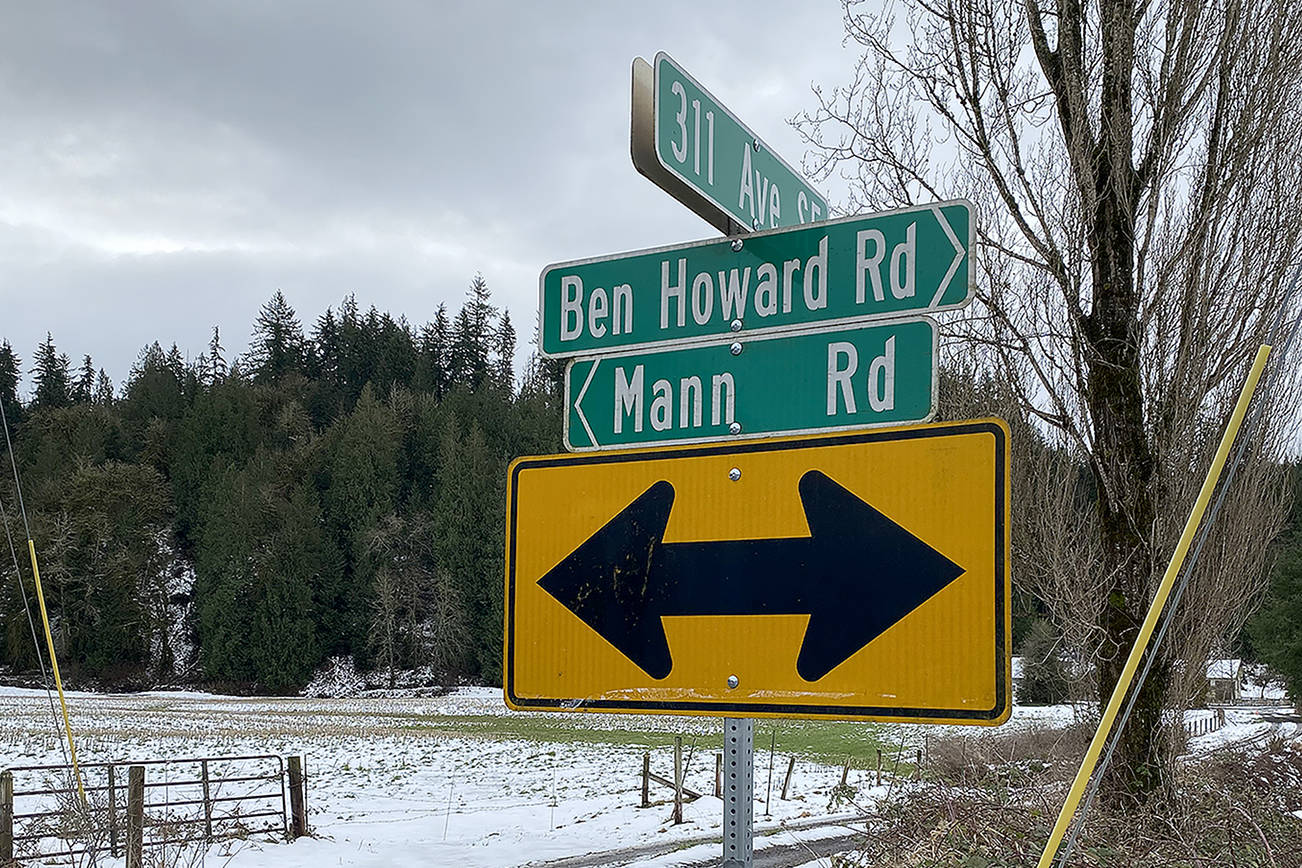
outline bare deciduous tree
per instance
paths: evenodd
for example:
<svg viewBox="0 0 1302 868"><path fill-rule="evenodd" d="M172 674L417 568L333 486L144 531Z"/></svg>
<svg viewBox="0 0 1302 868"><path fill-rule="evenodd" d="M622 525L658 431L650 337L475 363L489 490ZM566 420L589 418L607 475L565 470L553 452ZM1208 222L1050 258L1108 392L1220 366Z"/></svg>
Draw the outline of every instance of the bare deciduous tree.
<svg viewBox="0 0 1302 868"><path fill-rule="evenodd" d="M437 567L433 547L434 532L429 519L421 513L406 516L388 515L369 533L367 549L375 564L371 633L371 645L383 659L388 669L390 687L394 687L396 670L427 667L436 677L447 678L463 650L467 635L463 608L446 571Z"/></svg>
<svg viewBox="0 0 1302 868"><path fill-rule="evenodd" d="M852 182L851 212L963 196L975 202L979 217L978 303L971 315L948 323L967 351L1011 382L1025 416L1050 430L1041 462L1078 461L1089 468L1094 507L1081 528L1070 528L1041 511L1024 530L1021 564L1050 605L1067 613L1065 628L1093 652L1101 703L1113 689L1253 353L1283 315L1297 310L1284 277L1300 254L1302 144L1302 7L1284 0L1165 0L911 0L903 19L845 0L846 33L865 49L852 82L829 92L815 89L819 107L795 122L815 150L815 174L841 173ZM1282 478L1274 464L1289 438L1269 409L1270 424L1258 431L1213 543L1209 542L1167 652L1144 685L1104 788L1114 799L1145 798L1163 783L1169 760L1161 733L1164 708L1181 708L1193 672L1216 640L1238 627L1256 598L1267 542L1279 528ZM1063 511L1080 496L1074 480L1036 503ZM1277 377L1263 400L1280 406L1295 378ZM1064 468L1040 468L1060 480Z"/></svg>

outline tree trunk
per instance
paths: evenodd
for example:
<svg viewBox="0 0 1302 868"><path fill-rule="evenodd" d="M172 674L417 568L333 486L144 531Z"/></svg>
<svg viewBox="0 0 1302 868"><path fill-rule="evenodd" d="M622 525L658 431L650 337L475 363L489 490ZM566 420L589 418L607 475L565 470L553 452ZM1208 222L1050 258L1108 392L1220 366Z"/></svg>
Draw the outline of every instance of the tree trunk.
<svg viewBox="0 0 1302 868"><path fill-rule="evenodd" d="M1095 206L1091 222L1093 300L1083 330L1089 348L1087 398L1093 425L1104 571L1109 591L1098 621L1104 636L1098 669L1100 709L1107 705L1148 608L1148 590L1153 570L1152 535L1155 529L1154 491L1155 463L1144 420L1141 368L1142 337L1135 277L1135 210L1140 184L1132 163L1133 127L1131 74L1134 64L1134 0L1106 0L1101 5L1103 71L1099 136L1093 159ZM1158 666L1143 686L1103 782L1104 796L1114 802L1145 800L1160 784L1160 722L1168 681L1166 670Z"/></svg>

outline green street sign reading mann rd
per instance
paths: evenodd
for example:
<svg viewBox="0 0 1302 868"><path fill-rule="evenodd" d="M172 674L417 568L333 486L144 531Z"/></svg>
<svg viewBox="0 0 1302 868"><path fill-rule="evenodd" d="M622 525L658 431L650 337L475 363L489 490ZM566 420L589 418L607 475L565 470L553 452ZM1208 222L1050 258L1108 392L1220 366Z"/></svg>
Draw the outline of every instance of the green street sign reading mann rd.
<svg viewBox="0 0 1302 868"><path fill-rule="evenodd" d="M796 171L668 55L661 51L654 59L653 72L648 76L644 61L635 61L631 152L635 166L647 176L686 203L727 235L820 221L829 216L826 200ZM673 178L690 189L687 197ZM699 195L705 202L694 201Z"/></svg>
<svg viewBox="0 0 1302 868"><path fill-rule="evenodd" d="M759 233L731 239L710 240L551 265L540 276L540 348L543 355L554 358L585 356L657 346L685 345L730 337L873 320L963 307L972 299L973 206L964 201L952 201Z"/></svg>
<svg viewBox="0 0 1302 868"><path fill-rule="evenodd" d="M566 371L565 447L572 452L647 444L666 445L929 421L934 413L936 329L931 319L919 318L876 325L768 336L655 352L572 360Z"/></svg>

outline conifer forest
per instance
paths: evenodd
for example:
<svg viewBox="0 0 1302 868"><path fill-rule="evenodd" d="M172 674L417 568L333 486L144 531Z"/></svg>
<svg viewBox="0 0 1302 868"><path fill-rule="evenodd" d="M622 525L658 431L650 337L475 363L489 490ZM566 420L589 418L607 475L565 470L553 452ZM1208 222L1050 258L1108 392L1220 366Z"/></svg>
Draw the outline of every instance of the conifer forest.
<svg viewBox="0 0 1302 868"><path fill-rule="evenodd" d="M557 371L532 358L521 378L515 368L517 334L507 312L496 309L483 277L474 278L459 311L439 305L432 320L418 327L348 297L306 325L278 291L258 312L247 354L230 358L218 331L196 356L159 341L146 346L120 386L87 355L77 364L48 335L28 360L0 336L0 391L23 493L21 505L6 455L0 490L7 539L14 548L0 563L0 671L39 677L36 636L41 629L24 548L31 528L63 675L72 685L118 689L193 682L240 692L294 692L330 657L350 657L363 671L419 673L432 684L500 680L504 485L510 457L559 449L560 421Z"/></svg>

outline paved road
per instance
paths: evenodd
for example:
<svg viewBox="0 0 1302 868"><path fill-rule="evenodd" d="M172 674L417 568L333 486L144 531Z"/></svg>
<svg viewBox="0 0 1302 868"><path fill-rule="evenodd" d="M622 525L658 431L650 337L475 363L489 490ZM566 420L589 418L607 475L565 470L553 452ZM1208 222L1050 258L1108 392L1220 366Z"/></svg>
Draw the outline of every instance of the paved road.
<svg viewBox="0 0 1302 868"><path fill-rule="evenodd" d="M863 840L864 832L858 831L834 837L817 839L810 841L770 846L754 852L753 864L754 868L790 868L852 849ZM703 862L691 863L682 868L716 868L721 860L717 857Z"/></svg>
<svg viewBox="0 0 1302 868"><path fill-rule="evenodd" d="M863 831L850 831L856 823L863 820L815 820L789 824L784 828L756 835L755 868L789 868L853 848L856 842L862 839ZM635 866L651 860L703 844L714 844L721 852L722 840L720 835L705 835L666 844L660 843L614 849L549 861L529 862L524 868L616 868L620 866ZM799 831L834 826L846 827L847 832L842 835L764 846L765 840ZM713 868L719 864L720 857L682 864L684 868Z"/></svg>

